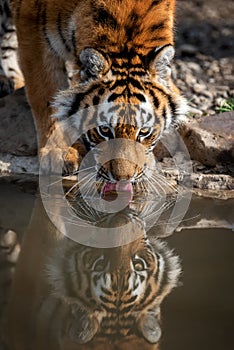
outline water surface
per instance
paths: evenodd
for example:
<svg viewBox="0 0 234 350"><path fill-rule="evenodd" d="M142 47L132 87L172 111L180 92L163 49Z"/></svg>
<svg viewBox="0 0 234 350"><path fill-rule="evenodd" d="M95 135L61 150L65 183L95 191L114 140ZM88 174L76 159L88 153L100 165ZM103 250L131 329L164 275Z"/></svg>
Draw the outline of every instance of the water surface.
<svg viewBox="0 0 234 350"><path fill-rule="evenodd" d="M177 231L169 237L155 237L161 232L157 226L150 233L152 237L150 243L150 249L146 242L142 244L141 236L127 248L99 249L92 248L87 263L88 279L97 281L95 293L95 303L99 303L101 299L100 291L102 280L101 274L104 270L115 276L128 273L134 267L134 275L139 279L130 278L129 281L143 281L141 285L144 289L144 274L147 269L144 265L144 254L162 254L162 245L153 243L155 238L157 242L166 242L168 251L174 250L173 255L179 257L182 270L177 287L168 292L168 296L160 303L161 309L161 317L160 326L162 334L159 348L163 350L175 349L219 349L226 350L233 349L234 345L233 325L234 321L234 303L233 299L234 291L234 256L233 249L234 245L233 224L234 219L233 200L221 200L197 197L194 196L187 214ZM71 243L59 245L50 239L50 231L41 233L43 225L43 215L37 215L36 222L34 217L30 225L33 225L33 234L24 235L28 228L36 196L25 185L21 188L17 185L2 183L0 187L0 224L2 233L10 229L15 231L20 242L24 239L24 246L22 250L18 269L14 284L20 284L20 289L16 289L17 295L13 293L10 314L11 337L16 339L10 342L10 350L19 349L16 345L28 341L30 336L37 344L37 349L43 349L43 330L50 322L59 328L65 324L64 317L59 321L60 309L54 309L55 302L51 294L51 283L44 283L44 263L49 255L50 261L55 261L55 266L62 266L59 256L69 251ZM63 343L63 349L99 349L105 344L110 349L117 338L122 339L117 349L137 348L146 349L158 349L158 344L149 344L157 338L145 333L143 328L134 322L125 328L123 319L119 318L119 322L111 321L107 318L103 320L101 338L95 338L82 345L70 346L67 340ZM46 302L43 308L50 310L52 314L51 318L42 317L39 322L40 333L29 334L29 324L25 320L25 313L33 317L37 315L32 302L35 289L28 285L35 284L38 295L43 295ZM114 307L121 308L121 298L124 294L124 279L121 275L116 281L118 291ZM137 299L131 304L132 313L141 312L144 302ZM1 249L1 276L4 272L4 251ZM144 237L144 225L135 217L138 227ZM82 246L72 244L72 249L80 252L78 256L82 255ZM4 283L2 289L8 299L10 289L4 289ZM157 310L154 309L154 327L157 322ZM123 217L118 216L114 223L121 222ZM84 260L80 260L78 266L82 269L83 264ZM30 263L35 265L35 269L28 267ZM70 317L66 307L63 312ZM138 296L143 292L138 288ZM85 339L92 338L93 333ZM107 334L112 326L111 334ZM127 213L124 220L129 218ZM90 300L94 297L89 296Z"/></svg>

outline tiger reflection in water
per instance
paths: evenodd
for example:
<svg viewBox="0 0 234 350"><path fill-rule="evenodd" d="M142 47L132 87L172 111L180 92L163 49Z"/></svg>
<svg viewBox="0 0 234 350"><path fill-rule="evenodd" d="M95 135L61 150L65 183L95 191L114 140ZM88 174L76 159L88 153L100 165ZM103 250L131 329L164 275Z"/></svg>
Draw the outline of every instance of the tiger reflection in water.
<svg viewBox="0 0 234 350"><path fill-rule="evenodd" d="M161 334L160 307L163 300L177 284L180 273L180 266L178 257L173 254L166 244L156 237L146 236L144 223L139 217L137 212L129 208L118 213L110 215L105 214L96 224L103 227L123 227L122 234L126 235L126 223L131 221L133 231L137 227L141 233L139 237L128 244L113 248L98 248L82 245L66 237L59 237L54 227L46 216L41 202L35 210L35 215L28 233L26 234L15 276L12 295L9 305L8 320L6 326L7 332L10 336L5 339L10 350L32 349L37 350L46 349L50 350L101 349L159 349L159 341ZM81 212L85 212L83 204Z"/></svg>

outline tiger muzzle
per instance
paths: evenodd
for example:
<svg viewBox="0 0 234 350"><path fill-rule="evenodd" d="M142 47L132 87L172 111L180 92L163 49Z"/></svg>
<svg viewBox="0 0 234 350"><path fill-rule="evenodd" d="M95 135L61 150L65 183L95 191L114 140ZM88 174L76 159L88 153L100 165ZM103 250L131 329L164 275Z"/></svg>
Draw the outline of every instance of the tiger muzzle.
<svg viewBox="0 0 234 350"><path fill-rule="evenodd" d="M111 182L115 182L124 181L133 182L134 180L143 170L145 162L145 150L143 146L136 142L132 140L124 139L114 139L104 143L103 147L98 157L98 163L102 165L99 170L99 175L105 179Z"/></svg>
<svg viewBox="0 0 234 350"><path fill-rule="evenodd" d="M104 164L105 173L108 174L110 180L113 181L133 181L135 176L138 174L139 170L140 170L138 165L125 159L114 159Z"/></svg>

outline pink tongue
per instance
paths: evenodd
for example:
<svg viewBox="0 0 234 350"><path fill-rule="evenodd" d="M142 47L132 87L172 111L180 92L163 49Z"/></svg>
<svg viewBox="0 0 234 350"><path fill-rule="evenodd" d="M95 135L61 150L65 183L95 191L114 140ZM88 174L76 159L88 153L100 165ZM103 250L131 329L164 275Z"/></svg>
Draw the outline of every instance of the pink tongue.
<svg viewBox="0 0 234 350"><path fill-rule="evenodd" d="M109 192L124 192L133 194L133 187L131 183L129 182L120 182L114 183L108 182L104 185L103 192L104 195Z"/></svg>

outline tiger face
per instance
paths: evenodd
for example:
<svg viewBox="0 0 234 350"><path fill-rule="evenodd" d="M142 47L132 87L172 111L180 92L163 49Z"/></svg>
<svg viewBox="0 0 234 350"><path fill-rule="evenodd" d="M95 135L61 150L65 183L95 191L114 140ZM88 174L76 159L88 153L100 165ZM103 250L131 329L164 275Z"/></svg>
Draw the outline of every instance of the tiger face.
<svg viewBox="0 0 234 350"><path fill-rule="evenodd" d="M145 56L133 51L126 53L116 54L104 53L92 48L85 48L80 55L80 68L75 87L58 95L53 104L56 110L55 117L66 125L66 129L70 128L73 140L79 138L86 151L94 150L95 165L99 165L97 170L99 179L105 181L111 189L111 183L122 182L135 183L149 176L149 169L154 167L153 150L164 131L183 118L185 110L185 102L172 82L170 64L175 52L171 45L165 45L154 50ZM103 162L101 155L110 153L110 159ZM102 143L102 147L95 152L95 147Z"/></svg>

